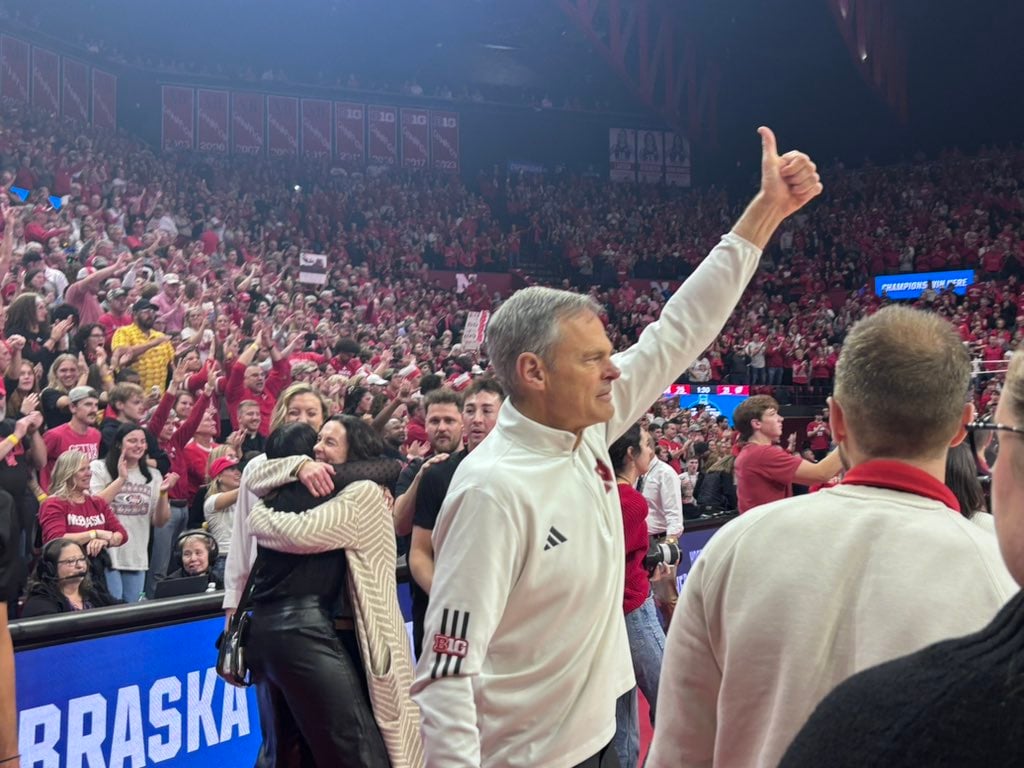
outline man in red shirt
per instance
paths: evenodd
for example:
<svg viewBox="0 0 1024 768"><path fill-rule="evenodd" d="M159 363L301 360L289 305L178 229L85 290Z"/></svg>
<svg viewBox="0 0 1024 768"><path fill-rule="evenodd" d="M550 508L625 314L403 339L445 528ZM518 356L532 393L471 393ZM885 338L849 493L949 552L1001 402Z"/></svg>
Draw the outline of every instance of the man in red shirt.
<svg viewBox="0 0 1024 768"><path fill-rule="evenodd" d="M106 300L108 311L102 314L97 321L105 327L108 349L114 333L119 328L129 325L133 322L133 315L128 311L129 301L128 292L122 288L114 288L107 293Z"/></svg>
<svg viewBox="0 0 1024 768"><path fill-rule="evenodd" d="M303 337L299 335L283 350L279 352L264 332L259 339L253 341L239 356L229 371L225 387L225 395L233 429L238 429L237 416L239 404L244 400L253 400L259 403L262 417L259 433L265 437L268 436L272 413L278 396L290 381L291 367L288 358L293 350L293 346ZM261 340L264 349L269 351L273 364L269 376L260 365L254 364L256 353L261 349Z"/></svg>
<svg viewBox="0 0 1024 768"><path fill-rule="evenodd" d="M68 451L77 451L86 455L92 461L99 457L100 432L95 426L99 400L96 391L84 385L70 390L69 395L71 420L67 423L46 431L43 438L47 453L47 461L40 473L40 486L44 491L48 491L52 471L58 457Z"/></svg>
<svg viewBox="0 0 1024 768"><path fill-rule="evenodd" d="M842 470L838 448L818 463L809 462L777 445L782 435L783 418L779 413L779 403L768 395L758 395L749 398L738 406L734 414L735 427L740 436L739 451L734 470L737 489L738 509L741 514L755 507L791 496L793 482L808 486L826 482Z"/></svg>
<svg viewBox="0 0 1024 768"><path fill-rule="evenodd" d="M127 252L121 254L112 266L95 271L70 285L65 292L64 302L78 310L80 326L101 322L104 315L102 307L97 297L100 287L108 279L127 271L131 258L131 254ZM109 336L114 332L108 326ZM131 316L125 325L132 323Z"/></svg>
<svg viewBox="0 0 1024 768"><path fill-rule="evenodd" d="M815 414L815 420L808 425L806 430L808 438L810 451L812 451L816 461L820 461L827 455L829 447L831 443L831 431L828 423L824 421L823 414Z"/></svg>

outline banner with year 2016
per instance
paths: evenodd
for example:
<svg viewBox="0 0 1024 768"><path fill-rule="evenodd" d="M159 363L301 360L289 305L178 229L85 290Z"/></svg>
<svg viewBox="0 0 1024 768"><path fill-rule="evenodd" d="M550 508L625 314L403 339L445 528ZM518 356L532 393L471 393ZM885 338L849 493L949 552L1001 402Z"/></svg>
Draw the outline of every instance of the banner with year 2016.
<svg viewBox="0 0 1024 768"><path fill-rule="evenodd" d="M229 150L229 106L228 93L223 91L199 89L197 93L197 147L200 151L226 154Z"/></svg>

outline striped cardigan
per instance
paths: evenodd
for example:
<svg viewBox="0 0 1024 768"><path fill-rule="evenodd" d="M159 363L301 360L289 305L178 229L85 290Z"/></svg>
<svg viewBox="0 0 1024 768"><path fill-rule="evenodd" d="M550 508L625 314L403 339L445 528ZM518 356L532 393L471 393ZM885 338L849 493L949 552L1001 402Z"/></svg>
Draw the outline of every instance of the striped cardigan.
<svg viewBox="0 0 1024 768"><path fill-rule="evenodd" d="M349 485L341 494L309 511L298 514L272 511L261 500L248 516L250 529L260 544L274 550L296 554L308 554L344 549L347 559L350 596L374 714L393 768L421 768L423 760L419 713L409 694L413 677L410 644L397 599L395 570L397 554L392 515L378 487L366 480ZM295 480L297 470L308 458L299 456L267 461L252 468L247 479L253 492L259 496Z"/></svg>

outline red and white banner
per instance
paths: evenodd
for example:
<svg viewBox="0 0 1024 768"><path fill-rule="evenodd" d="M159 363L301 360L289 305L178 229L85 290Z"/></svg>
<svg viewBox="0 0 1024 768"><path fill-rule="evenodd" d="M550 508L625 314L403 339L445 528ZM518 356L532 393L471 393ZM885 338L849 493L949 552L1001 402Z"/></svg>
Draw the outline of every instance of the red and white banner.
<svg viewBox="0 0 1024 768"><path fill-rule="evenodd" d="M680 134L667 131L664 135L665 179L667 185L682 186L689 187L691 183L691 157L689 141Z"/></svg>
<svg viewBox="0 0 1024 768"><path fill-rule="evenodd" d="M247 155L260 155L264 152L265 140L265 100L263 95L245 92L232 92L232 152Z"/></svg>
<svg viewBox="0 0 1024 768"><path fill-rule="evenodd" d="M44 110L53 116L60 113L60 60L58 55L51 51L33 46L32 53L32 103L34 107Z"/></svg>
<svg viewBox="0 0 1024 768"><path fill-rule="evenodd" d="M196 129L197 139L197 147L199 151L226 154L229 150L229 106L228 93L224 91L198 89L197 94Z"/></svg>
<svg viewBox="0 0 1024 768"><path fill-rule="evenodd" d="M397 135L397 110L393 107L372 106L367 107L369 128L368 137L368 143L369 163L376 165L396 166L398 162Z"/></svg>
<svg viewBox="0 0 1024 768"><path fill-rule="evenodd" d="M271 156L297 156L299 152L299 103L297 97L267 96L268 129L268 151Z"/></svg>
<svg viewBox="0 0 1024 768"><path fill-rule="evenodd" d="M195 143L195 126L194 122L195 106L195 91L191 88L175 86L162 86L162 148L166 151L194 149Z"/></svg>
<svg viewBox="0 0 1024 768"><path fill-rule="evenodd" d="M0 37L0 67L2 71L0 78L0 94L5 101L14 101L28 103L30 96L30 68L29 64L30 48L28 43L6 36Z"/></svg>
<svg viewBox="0 0 1024 768"><path fill-rule="evenodd" d="M363 105L349 102L336 102L334 106L335 112L335 153L337 160L345 164L364 165L366 156L365 137L365 109Z"/></svg>
<svg viewBox="0 0 1024 768"><path fill-rule="evenodd" d="M611 181L625 181L634 182L636 178L636 131L633 129L609 128L609 155L610 177Z"/></svg>
<svg viewBox="0 0 1024 768"><path fill-rule="evenodd" d="M89 114L88 91L88 70L85 64L76 60L64 57L62 61L63 77L62 100L62 116L84 124L88 123Z"/></svg>
<svg viewBox="0 0 1024 768"><path fill-rule="evenodd" d="M94 68L92 72L92 123L94 127L116 130L117 126L117 80L114 75Z"/></svg>
<svg viewBox="0 0 1024 768"><path fill-rule="evenodd" d="M428 111L424 109L408 109L402 108L401 113L402 162L404 168L425 169L429 167L429 137L430 131L428 119Z"/></svg>
<svg viewBox="0 0 1024 768"><path fill-rule="evenodd" d="M432 111L431 116L431 136L433 168L437 170L459 173L460 169L459 118L457 113L452 112Z"/></svg>
<svg viewBox="0 0 1024 768"><path fill-rule="evenodd" d="M301 103L302 137L302 152L305 157L317 159L325 159L330 157L332 153L331 118L331 102L323 100L303 99Z"/></svg>

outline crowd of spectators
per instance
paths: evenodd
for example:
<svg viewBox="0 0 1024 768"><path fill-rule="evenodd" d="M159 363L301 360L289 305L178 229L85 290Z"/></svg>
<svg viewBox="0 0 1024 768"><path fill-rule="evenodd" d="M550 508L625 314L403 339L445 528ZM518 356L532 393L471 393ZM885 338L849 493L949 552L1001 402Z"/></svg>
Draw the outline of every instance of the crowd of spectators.
<svg viewBox="0 0 1024 768"><path fill-rule="evenodd" d="M240 158L156 155L131 137L99 133L7 106L0 121L3 238L0 254L6 452L0 482L24 524L26 562L49 540L69 539L120 578L114 595L130 601L157 580L186 564L169 562L177 535L206 519L224 557L237 473L234 462L263 447L278 395L291 381L309 383L327 399L332 410L408 430L408 440L391 443L405 460L424 455L422 416L415 413L421 376L435 375L459 389L488 368L486 356L461 344L468 311L493 309L502 298L474 280L461 291L442 289L429 280L428 268L478 272L516 270L526 279L537 260L558 266L561 284L589 290L605 309L609 333L616 348L628 346L658 316L675 280L689 273L734 218L736 206L720 188L682 192L569 176L482 176L469 183L449 175L391 173L333 174L323 165ZM1020 281L1024 153L1010 147L892 167L830 171L823 199L785 224L736 312L718 339L684 375L693 383L751 384L754 391L781 392L790 386L819 403L828 391L845 332L856 320L886 303L866 286L870 274L961 267L977 269L978 281L962 295L928 290L916 303L952 320L976 359L976 403L981 414L995 410L1007 352L1020 342L1024 302ZM710 411L689 412L666 398L652 412L661 457L683 475L687 458L699 459L702 476L731 470L733 431ZM323 285L301 282L301 252L326 253L329 273ZM174 536L154 534L149 562L138 538L166 520ZM827 450L827 437L807 431L799 449ZM702 505L726 508L730 489L714 484L719 497ZM683 503L701 506L695 474ZM92 462L59 463L69 451L78 451ZM107 552L134 540L130 557ZM92 589L104 586L104 573L92 573Z"/></svg>

